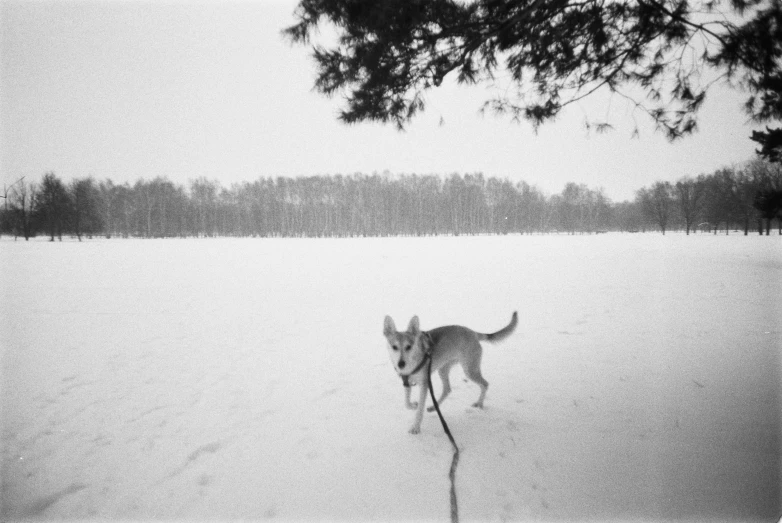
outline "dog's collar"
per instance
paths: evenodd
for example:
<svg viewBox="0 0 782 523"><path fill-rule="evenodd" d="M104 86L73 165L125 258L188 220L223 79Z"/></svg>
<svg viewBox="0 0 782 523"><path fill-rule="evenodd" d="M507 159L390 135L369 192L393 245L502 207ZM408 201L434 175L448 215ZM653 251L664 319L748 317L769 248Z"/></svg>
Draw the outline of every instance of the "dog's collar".
<svg viewBox="0 0 782 523"><path fill-rule="evenodd" d="M429 334L423 331L420 339L425 342L426 347L424 356L419 364L411 372L404 374L399 373L404 387L408 388L410 387L409 378L421 370L427 362L432 356L433 343Z"/></svg>
<svg viewBox="0 0 782 523"><path fill-rule="evenodd" d="M399 374L402 380L404 387L408 388L411 386L409 382L410 376L415 374L423 368L423 367L431 357L431 353L427 353L418 365L417 365L415 369L407 374Z"/></svg>

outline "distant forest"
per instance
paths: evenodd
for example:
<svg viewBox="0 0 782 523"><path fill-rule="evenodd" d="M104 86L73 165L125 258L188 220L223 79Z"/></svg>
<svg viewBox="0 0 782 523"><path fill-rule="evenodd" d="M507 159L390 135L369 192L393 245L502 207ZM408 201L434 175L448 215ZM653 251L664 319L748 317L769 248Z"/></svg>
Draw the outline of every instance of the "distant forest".
<svg viewBox="0 0 782 523"><path fill-rule="evenodd" d="M777 164L754 160L737 167L725 167L710 174L683 178L674 183L658 182L638 190L634 201L612 202L601 189L592 189L582 184L568 183L559 194L547 195L528 183L485 177L481 174L421 175L366 174L264 178L223 187L219 182L201 178L180 186L163 177L122 184L87 177L65 182L52 172L35 181L24 177L4 190L0 219L0 233L22 239L44 234L52 241L65 235L81 238L103 237L144 238L233 236L238 237L333 237L559 233L587 234L611 231L641 232L681 230L714 232L736 230L769 235L775 218L782 235L782 168Z"/></svg>

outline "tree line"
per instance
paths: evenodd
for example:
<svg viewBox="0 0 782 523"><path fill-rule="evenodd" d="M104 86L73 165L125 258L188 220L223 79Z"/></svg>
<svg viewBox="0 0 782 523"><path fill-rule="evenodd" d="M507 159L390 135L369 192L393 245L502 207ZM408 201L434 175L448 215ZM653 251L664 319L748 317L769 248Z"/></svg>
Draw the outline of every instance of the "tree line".
<svg viewBox="0 0 782 523"><path fill-rule="evenodd" d="M4 190L0 219L0 233L26 238L44 234L52 241L67 234L80 240L97 236L153 238L234 236L241 237L345 237L358 236L564 233L579 234L612 231L695 231L742 230L770 234L772 220L777 219L782 235L782 167L757 159L737 167L726 167L707 175L682 178L676 182L658 182L637 191L635 200L613 203L601 189L592 189L583 184L567 183L560 193L548 196L527 183L474 174L428 175L367 174L264 178L223 187L219 182L201 177L182 186L162 177L121 184L86 176L66 183L53 173L47 173L38 181L23 178Z"/></svg>
<svg viewBox="0 0 782 523"><path fill-rule="evenodd" d="M642 228L650 226L664 233L672 228L683 230L688 234L693 230L711 230L716 234L722 225L726 234L732 229L741 230L746 235L756 227L759 234L769 235L774 218L778 220L778 231L782 235L782 165L757 159L738 167L727 167L719 169L712 174L693 177L684 177L673 183L659 181L637 192L635 203L646 221L639 224Z"/></svg>

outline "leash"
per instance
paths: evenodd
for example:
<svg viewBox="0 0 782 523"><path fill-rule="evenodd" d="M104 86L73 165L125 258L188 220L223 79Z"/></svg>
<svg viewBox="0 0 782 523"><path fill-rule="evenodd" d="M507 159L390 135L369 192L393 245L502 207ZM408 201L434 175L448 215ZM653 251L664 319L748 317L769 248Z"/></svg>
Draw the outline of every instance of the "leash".
<svg viewBox="0 0 782 523"><path fill-rule="evenodd" d="M452 461L449 473L449 477L451 485L450 494L451 522L458 523L459 519L458 514L458 507L455 486L455 476L456 470L459 460L459 449L451 432L441 412L434 393L431 376L432 370L432 341L428 333L422 333L426 338L428 348L422 361L416 366L414 370L406 374L400 376L403 382L403 386L407 388L411 386L409 382L409 377L421 370L423 366L428 364L427 372L428 388L436 411L443 427L444 431L448 437L454 449Z"/></svg>
<svg viewBox="0 0 782 523"><path fill-rule="evenodd" d="M451 465L449 473L449 477L451 485L450 494L451 522L458 523L458 509L455 485L455 474L459 459L459 450L454 438L440 410L439 405L435 397L432 383L431 374L432 359L430 355L428 365L428 388L436 411L443 427L444 431L448 437L453 447L454 451Z"/></svg>
<svg viewBox="0 0 782 523"><path fill-rule="evenodd" d="M438 415L444 430L454 448L455 454L458 456L459 449L458 448L454 438L439 408L439 405L435 397L431 377L431 366L432 362L430 357L428 368L429 375L428 386L430 394L436 411Z"/></svg>
<svg viewBox="0 0 782 523"><path fill-rule="evenodd" d="M452 461L449 473L449 477L451 484L450 494L451 518L451 523L458 523L458 508L455 487L455 474L459 459L459 450L454 438L444 418L441 413L439 406L434 393L431 377L431 359L430 357L428 368L429 375L428 382L429 391L435 408L444 430L450 441L454 450Z"/></svg>

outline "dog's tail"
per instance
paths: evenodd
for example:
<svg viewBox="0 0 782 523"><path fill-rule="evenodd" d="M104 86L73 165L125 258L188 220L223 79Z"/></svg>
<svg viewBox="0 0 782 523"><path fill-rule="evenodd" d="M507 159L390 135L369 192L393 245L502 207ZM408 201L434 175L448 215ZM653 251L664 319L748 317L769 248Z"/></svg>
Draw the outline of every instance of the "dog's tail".
<svg viewBox="0 0 782 523"><path fill-rule="evenodd" d="M517 313L518 312L514 311L510 322L507 326L500 330L496 332L488 334L476 333L477 336L480 341L487 341L492 343L502 341L513 333L516 327L517 323Z"/></svg>

